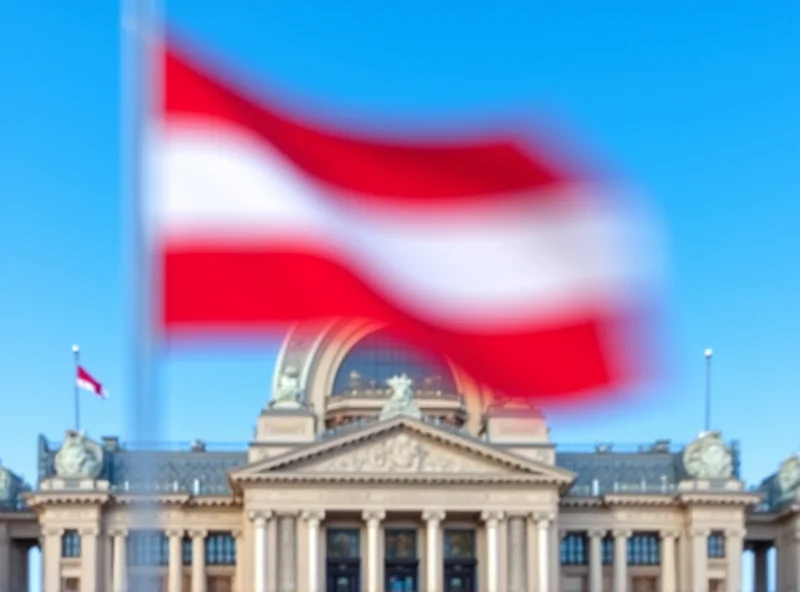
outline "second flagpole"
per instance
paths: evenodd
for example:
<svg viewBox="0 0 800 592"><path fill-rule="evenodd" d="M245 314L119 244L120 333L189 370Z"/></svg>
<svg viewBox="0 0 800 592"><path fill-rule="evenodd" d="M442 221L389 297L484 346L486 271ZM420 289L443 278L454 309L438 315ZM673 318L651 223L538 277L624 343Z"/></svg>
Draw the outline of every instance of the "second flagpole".
<svg viewBox="0 0 800 592"><path fill-rule="evenodd" d="M77 344L72 346L72 350L74 357L74 372L73 376L74 398L75 431L80 431L80 394L77 379L80 364L79 359L80 349Z"/></svg>

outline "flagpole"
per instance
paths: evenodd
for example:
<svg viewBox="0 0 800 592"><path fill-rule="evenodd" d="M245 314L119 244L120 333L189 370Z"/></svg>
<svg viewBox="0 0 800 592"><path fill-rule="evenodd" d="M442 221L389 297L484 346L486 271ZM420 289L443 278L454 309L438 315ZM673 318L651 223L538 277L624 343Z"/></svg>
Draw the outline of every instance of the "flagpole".
<svg viewBox="0 0 800 592"><path fill-rule="evenodd" d="M706 361L706 377L705 400L705 432L709 432L711 424L711 362L713 353L711 349L706 349L704 353Z"/></svg>
<svg viewBox="0 0 800 592"><path fill-rule="evenodd" d="M159 431L159 416L160 398L157 393L157 384L154 361L154 330L157 313L153 296L159 292L154 282L158 276L150 242L149 198L153 179L147 156L146 145L152 129L154 100L158 95L155 53L158 33L157 0L123 0L123 91L123 137L122 162L124 185L122 189L130 223L130 240L129 263L132 300L130 326L131 368L130 428L132 439L137 442L154 442ZM147 480L147 462L137 469L139 479Z"/></svg>
<svg viewBox="0 0 800 592"><path fill-rule="evenodd" d="M75 370L73 378L74 392L74 405L75 427L75 431L80 431L80 394L77 379L80 362L79 361L80 348L77 344L72 346L72 351L74 356Z"/></svg>

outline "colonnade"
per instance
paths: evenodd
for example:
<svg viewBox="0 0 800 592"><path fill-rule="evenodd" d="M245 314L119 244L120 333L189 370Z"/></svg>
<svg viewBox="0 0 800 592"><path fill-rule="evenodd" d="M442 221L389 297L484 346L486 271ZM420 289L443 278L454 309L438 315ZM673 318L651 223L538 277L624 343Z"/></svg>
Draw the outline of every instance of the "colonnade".
<svg viewBox="0 0 800 592"><path fill-rule="evenodd" d="M321 566L320 532L327 513L320 510L279 514L271 511L251 512L250 517L253 523L254 592L263 592L293 590L299 580L294 559L297 540L295 517L302 517L306 528L305 538L307 555L305 585L310 592L316 592L324 588ZM537 592L550 591L550 531L553 516L538 514L514 514L486 511L479 516L485 529L484 555L476 559L483 564L486 592L501 592L501 523L507 519L510 537L520 539L525 537L527 520L533 524L537 535L534 572ZM443 568L445 561L443 545L443 529L447 513L441 510L420 511L425 535L424 580L420 580L421 587L430 592L442 591L444 578ZM384 558L380 555L382 526L388 514L383 510L364 510L362 516L366 540L363 564L363 591L368 592L381 592L384 588L381 578ZM526 592L528 558L525 553L526 545L523 539L520 544L512 544L509 549L508 574L510 592ZM269 545L271 528L277 528L277 550L271 550Z"/></svg>

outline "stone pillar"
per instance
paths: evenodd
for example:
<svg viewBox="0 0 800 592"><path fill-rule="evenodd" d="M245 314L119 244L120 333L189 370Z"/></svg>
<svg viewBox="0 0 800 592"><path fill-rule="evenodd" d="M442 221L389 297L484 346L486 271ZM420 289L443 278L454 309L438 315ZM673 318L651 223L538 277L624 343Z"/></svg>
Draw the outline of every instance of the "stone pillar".
<svg viewBox="0 0 800 592"><path fill-rule="evenodd" d="M385 517L385 511L364 511L362 517L367 522L367 539L366 592L380 592L382 587L379 578L380 572L379 541L380 523Z"/></svg>
<svg viewBox="0 0 800 592"><path fill-rule="evenodd" d="M590 592L603 592L602 552L602 541L606 534L605 530L591 530L588 532L589 544L589 588Z"/></svg>
<svg viewBox="0 0 800 592"><path fill-rule="evenodd" d="M242 553L244 537L244 531L239 529L231 532L235 542L236 554L236 560L233 591L238 592L250 592L250 588L252 584L252 579L250 584L245 585L246 579L244 572L244 563Z"/></svg>
<svg viewBox="0 0 800 592"><path fill-rule="evenodd" d="M205 541L207 535L207 531L202 529L197 529L189 532L192 542L192 553L191 580L192 592L206 592L207 587L206 572Z"/></svg>
<svg viewBox="0 0 800 592"><path fill-rule="evenodd" d="M303 517L307 523L308 567L308 577L307 582L308 588L308 592L320 592L323 588L319 575L320 569L320 552L319 548L320 530L320 523L324 519L325 513L321 511L311 511L303 513Z"/></svg>
<svg viewBox="0 0 800 592"><path fill-rule="evenodd" d="M754 592L768 592L768 555L769 545L757 543L753 547L754 559L754 571L753 575L754 579L753 588Z"/></svg>
<svg viewBox="0 0 800 592"><path fill-rule="evenodd" d="M111 533L113 540L113 592L128 592L127 555L126 549L127 537L127 530L115 530Z"/></svg>
<svg viewBox="0 0 800 592"><path fill-rule="evenodd" d="M791 578L793 586L791 589L796 592L800 592L800 532L793 532L790 538L792 551L791 552L791 559L788 561L791 566L791 571L788 577Z"/></svg>
<svg viewBox="0 0 800 592"><path fill-rule="evenodd" d="M254 572L253 576L254 580L254 592L268 592L267 571L267 521L270 516L266 513L262 512L251 512L250 517L254 525L254 543L253 560Z"/></svg>
<svg viewBox="0 0 800 592"><path fill-rule="evenodd" d="M676 578L676 542L678 535L678 531L668 530L660 532L661 540L661 557L660 592L678 592Z"/></svg>
<svg viewBox="0 0 800 592"><path fill-rule="evenodd" d="M42 561L44 574L43 589L48 591L61 589L61 565L60 567L62 536L65 529L48 527L44 529L44 544Z"/></svg>
<svg viewBox="0 0 800 592"><path fill-rule="evenodd" d="M707 528L694 527L690 530L691 540L692 564L692 590L706 590L708 586L707 561L707 551L709 531Z"/></svg>
<svg viewBox="0 0 800 592"><path fill-rule="evenodd" d="M551 516L546 514L534 514L534 520L536 521L537 533L537 550L538 554L537 567L538 576L537 581L539 592L546 592L551 589L550 583L549 564L549 555L548 551L550 546L549 533L551 522Z"/></svg>
<svg viewBox="0 0 800 592"><path fill-rule="evenodd" d="M296 530L296 518L297 514L293 511L288 513L284 513L278 517L278 571L279 579L278 592L295 592L297 586L296 567L297 562L296 559L297 555L296 548L297 543Z"/></svg>
<svg viewBox="0 0 800 592"><path fill-rule="evenodd" d="M422 517L426 524L426 585L424 589L428 592L440 592L443 581L442 570L443 562L441 552L440 536L441 524L445 517L445 513L440 510L428 510L423 513Z"/></svg>
<svg viewBox="0 0 800 592"><path fill-rule="evenodd" d="M0 522L0 592L11 592L11 540L7 523Z"/></svg>
<svg viewBox="0 0 800 592"><path fill-rule="evenodd" d="M98 585L97 577L98 575L98 545L99 527L87 527L80 529L79 533L81 538L81 567L80 586L81 592L96 592Z"/></svg>
<svg viewBox="0 0 800 592"><path fill-rule="evenodd" d="M169 542L168 584L168 588L169 592L182 592L182 542L184 534L184 530L171 529L166 532Z"/></svg>
<svg viewBox="0 0 800 592"><path fill-rule="evenodd" d="M727 592L742 592L742 560L744 532L738 529L730 529L725 531L725 551L727 566L727 573L726 580Z"/></svg>
<svg viewBox="0 0 800 592"><path fill-rule="evenodd" d="M104 557L103 584L102 589L108 591L113 591L113 574L114 570L113 551L113 538L108 530L103 536L103 553Z"/></svg>
<svg viewBox="0 0 800 592"><path fill-rule="evenodd" d="M487 592L498 592L499 580L499 527L502 517L502 513L486 511L482 513L481 517L486 523L486 554L487 567L486 571L487 577Z"/></svg>
<svg viewBox="0 0 800 592"><path fill-rule="evenodd" d="M613 588L614 592L626 592L628 580L627 559L627 543L632 533L628 530L613 530L614 543L613 566Z"/></svg>
<svg viewBox="0 0 800 592"><path fill-rule="evenodd" d="M526 564L527 544L527 538L526 533L527 523L525 515L516 514L509 517L508 522L508 552L509 560L508 583L509 592L526 592L527 586Z"/></svg>

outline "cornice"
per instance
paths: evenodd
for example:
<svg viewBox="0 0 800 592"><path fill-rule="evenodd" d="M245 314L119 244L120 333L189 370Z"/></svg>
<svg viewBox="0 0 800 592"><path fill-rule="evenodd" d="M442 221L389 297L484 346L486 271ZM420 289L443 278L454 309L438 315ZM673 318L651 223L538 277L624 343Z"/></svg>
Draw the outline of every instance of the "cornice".
<svg viewBox="0 0 800 592"><path fill-rule="evenodd" d="M559 507L570 508L604 508L605 506L604 500L599 497L585 496L568 496L560 498L559 503Z"/></svg>
<svg viewBox="0 0 800 592"><path fill-rule="evenodd" d="M609 507L630 506L644 506L651 507L676 505L676 496L669 494L652 494L630 493L618 493L616 494L607 494L602 496L604 504Z"/></svg>
<svg viewBox="0 0 800 592"><path fill-rule="evenodd" d="M37 492L26 497L26 501L32 509L37 510L45 506L52 505L72 504L85 505L96 505L101 506L107 503L110 498L109 494L105 493L73 491L66 490L64 491L51 491Z"/></svg>
<svg viewBox="0 0 800 592"><path fill-rule="evenodd" d="M686 506L706 506L713 505L736 506L744 507L757 505L762 499L760 495L743 492L692 492L690 493L681 493L678 497L680 503Z"/></svg>
<svg viewBox="0 0 800 592"><path fill-rule="evenodd" d="M141 504L156 503L160 505L173 506L182 506L187 505L192 496L189 494L172 493L174 494L136 494L126 493L124 494L117 494L113 496L113 502L117 505L123 506Z"/></svg>
<svg viewBox="0 0 800 592"><path fill-rule="evenodd" d="M231 495L233 496L192 496L188 502L188 505L194 507L238 507L243 505L243 501L241 497Z"/></svg>
<svg viewBox="0 0 800 592"><path fill-rule="evenodd" d="M529 474L432 474L411 473L407 474L389 473L384 474L376 473L303 473L281 472L266 472L239 476L239 483L366 483L395 484L399 483L414 484L469 484L474 485L497 484L560 485L562 480L545 476Z"/></svg>

